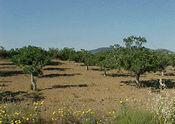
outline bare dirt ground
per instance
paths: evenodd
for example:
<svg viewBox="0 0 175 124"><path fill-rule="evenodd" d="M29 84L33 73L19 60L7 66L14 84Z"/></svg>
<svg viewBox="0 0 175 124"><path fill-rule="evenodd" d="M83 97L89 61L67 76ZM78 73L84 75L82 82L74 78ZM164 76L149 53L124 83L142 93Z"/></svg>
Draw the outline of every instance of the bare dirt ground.
<svg viewBox="0 0 175 124"><path fill-rule="evenodd" d="M67 61L54 60L52 64L44 67L43 71L43 75L36 78L38 90L38 92L34 92L29 90L30 82L30 75L23 74L20 68L17 67L10 62L6 60L0 60L0 92L1 100L9 104L30 105L35 100L44 100L47 115L57 108L64 106L71 106L74 108L82 110L86 110L90 108L95 111L101 112L101 113L113 110L118 108L121 100L128 99L132 104L135 98L140 106L146 106L150 103L152 98L157 94L157 90L153 90L157 87L152 83L156 83L161 76L159 72L155 73L149 73L141 76L141 82L145 81L146 86L143 88L136 88L134 81L135 77L130 74L126 72L119 73L115 70L109 71L107 72L108 76L106 77L103 76L103 72L98 70L98 67L89 67L88 72L83 65L80 63L69 62ZM169 92L173 92L174 90L173 86L175 81L175 74L170 67L167 70L166 75L162 78L169 79L172 84L167 90Z"/></svg>

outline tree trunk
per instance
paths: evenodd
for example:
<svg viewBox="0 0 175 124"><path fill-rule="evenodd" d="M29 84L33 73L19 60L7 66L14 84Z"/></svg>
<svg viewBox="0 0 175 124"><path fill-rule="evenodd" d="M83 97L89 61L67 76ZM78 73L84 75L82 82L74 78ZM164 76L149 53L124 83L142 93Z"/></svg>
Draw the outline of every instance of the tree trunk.
<svg viewBox="0 0 175 124"><path fill-rule="evenodd" d="M162 69L161 74L163 77L164 75L164 71Z"/></svg>
<svg viewBox="0 0 175 124"><path fill-rule="evenodd" d="M106 68L104 68L104 76L106 76Z"/></svg>
<svg viewBox="0 0 175 124"><path fill-rule="evenodd" d="M86 66L86 70L88 70L89 69L87 64Z"/></svg>
<svg viewBox="0 0 175 124"><path fill-rule="evenodd" d="M140 74L136 74L136 83L139 87L140 83L139 78L140 80Z"/></svg>
<svg viewBox="0 0 175 124"><path fill-rule="evenodd" d="M165 82L164 84L162 78L160 78L159 81L159 88L162 90L166 87Z"/></svg>
<svg viewBox="0 0 175 124"><path fill-rule="evenodd" d="M33 73L31 73L31 82L34 92L36 89L36 83L34 79Z"/></svg>

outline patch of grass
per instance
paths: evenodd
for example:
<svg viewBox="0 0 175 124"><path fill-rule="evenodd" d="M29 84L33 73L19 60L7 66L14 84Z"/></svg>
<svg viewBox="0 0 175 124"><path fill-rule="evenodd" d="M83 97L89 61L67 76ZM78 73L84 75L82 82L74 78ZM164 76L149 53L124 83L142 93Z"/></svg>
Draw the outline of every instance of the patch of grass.
<svg viewBox="0 0 175 124"><path fill-rule="evenodd" d="M73 93L71 94L75 97L73 98L79 98L79 96L77 94Z"/></svg>
<svg viewBox="0 0 175 124"><path fill-rule="evenodd" d="M113 123L116 124L158 124L158 120L155 118L154 114L149 111L141 109L135 108L126 108L128 109L121 110L117 116Z"/></svg>

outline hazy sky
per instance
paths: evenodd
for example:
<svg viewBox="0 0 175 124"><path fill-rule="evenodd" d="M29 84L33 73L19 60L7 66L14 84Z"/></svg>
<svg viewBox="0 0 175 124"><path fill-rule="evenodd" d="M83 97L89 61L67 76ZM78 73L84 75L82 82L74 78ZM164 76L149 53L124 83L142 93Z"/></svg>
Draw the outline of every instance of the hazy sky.
<svg viewBox="0 0 175 124"><path fill-rule="evenodd" d="M72 47L78 50L82 48L87 49L92 49L112 45L117 43L123 45L122 39L131 35L140 36L145 36L148 42L145 46L151 48L164 48L169 49L175 51L175 0L0 0L0 45L2 45L7 49L14 48L18 48L27 45L33 45L40 46L44 48L56 47L54 48Z"/></svg>

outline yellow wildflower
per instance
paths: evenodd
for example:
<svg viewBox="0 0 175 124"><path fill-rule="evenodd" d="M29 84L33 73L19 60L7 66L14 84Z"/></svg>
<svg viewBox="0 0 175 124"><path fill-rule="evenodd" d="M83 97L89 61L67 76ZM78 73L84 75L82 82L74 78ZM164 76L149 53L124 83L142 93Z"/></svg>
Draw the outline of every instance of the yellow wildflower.
<svg viewBox="0 0 175 124"><path fill-rule="evenodd" d="M21 122L19 119L18 122L20 124Z"/></svg>
<svg viewBox="0 0 175 124"><path fill-rule="evenodd" d="M41 103L41 106L44 102L45 101L41 101L40 105Z"/></svg>
<svg viewBox="0 0 175 124"><path fill-rule="evenodd" d="M54 110L53 115L56 113Z"/></svg>
<svg viewBox="0 0 175 124"><path fill-rule="evenodd" d="M0 111L3 113L5 113L5 111L3 110Z"/></svg>
<svg viewBox="0 0 175 124"><path fill-rule="evenodd" d="M91 112L91 114L95 114L95 112Z"/></svg>
<svg viewBox="0 0 175 124"><path fill-rule="evenodd" d="M32 103L35 105L38 105L38 103L36 102Z"/></svg>
<svg viewBox="0 0 175 124"><path fill-rule="evenodd" d="M123 102L124 101L120 101L121 105Z"/></svg>
<svg viewBox="0 0 175 124"><path fill-rule="evenodd" d="M128 101L128 99L125 100Z"/></svg>
<svg viewBox="0 0 175 124"><path fill-rule="evenodd" d="M19 115L19 113L17 112L15 112L15 115Z"/></svg>

